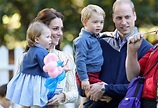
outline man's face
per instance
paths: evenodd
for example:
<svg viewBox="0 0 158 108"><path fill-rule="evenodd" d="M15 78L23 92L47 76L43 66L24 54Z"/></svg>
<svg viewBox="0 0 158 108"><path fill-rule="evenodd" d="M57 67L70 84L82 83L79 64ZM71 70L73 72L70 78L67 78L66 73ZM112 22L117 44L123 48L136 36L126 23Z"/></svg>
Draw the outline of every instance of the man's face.
<svg viewBox="0 0 158 108"><path fill-rule="evenodd" d="M135 25L136 17L136 13L132 11L132 9L130 5L128 4L123 3L121 4L117 4L115 7L113 14L113 21L115 24L116 29L118 29L119 33L121 36L123 38L132 33L134 29Z"/></svg>

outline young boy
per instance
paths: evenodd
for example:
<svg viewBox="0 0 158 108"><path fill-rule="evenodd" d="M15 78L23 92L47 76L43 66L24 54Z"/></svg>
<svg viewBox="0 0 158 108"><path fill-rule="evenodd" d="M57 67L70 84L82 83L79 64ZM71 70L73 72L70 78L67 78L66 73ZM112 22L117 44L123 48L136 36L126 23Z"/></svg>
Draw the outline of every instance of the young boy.
<svg viewBox="0 0 158 108"><path fill-rule="evenodd" d="M98 82L102 82L103 81L99 80L99 72L103 63L102 50L100 46L100 44L97 38L99 38L99 33L102 31L104 24L105 13L102 8L96 5L93 5L91 4L87 6L81 11L81 21L83 25L83 27L80 32L78 37L74 40L74 44L75 60L76 65L77 75L76 75L79 93L81 96L85 97L85 94L89 91L90 87L90 83L91 84Z"/></svg>

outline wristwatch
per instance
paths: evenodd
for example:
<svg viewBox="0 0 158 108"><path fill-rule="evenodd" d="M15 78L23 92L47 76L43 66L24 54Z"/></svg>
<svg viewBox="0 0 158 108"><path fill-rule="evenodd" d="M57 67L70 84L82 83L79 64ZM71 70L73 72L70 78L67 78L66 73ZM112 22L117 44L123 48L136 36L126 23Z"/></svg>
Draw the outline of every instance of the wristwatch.
<svg viewBox="0 0 158 108"><path fill-rule="evenodd" d="M104 95L105 91L105 86L104 83L101 89L101 91Z"/></svg>

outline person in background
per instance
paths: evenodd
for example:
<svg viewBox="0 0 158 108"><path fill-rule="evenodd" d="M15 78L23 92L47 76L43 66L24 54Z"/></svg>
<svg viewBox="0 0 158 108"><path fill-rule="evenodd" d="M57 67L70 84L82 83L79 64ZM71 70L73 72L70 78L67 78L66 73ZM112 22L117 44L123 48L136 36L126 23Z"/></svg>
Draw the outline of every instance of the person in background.
<svg viewBox="0 0 158 108"><path fill-rule="evenodd" d="M11 104L13 104L9 101L11 100L6 99L7 85L8 84L4 84L0 86L0 108L12 108Z"/></svg>
<svg viewBox="0 0 158 108"><path fill-rule="evenodd" d="M127 51L126 66L126 71L128 80L130 81L135 77L139 76L138 75L142 76L148 71L149 71L147 75L145 77L145 81L142 95L141 104L141 108L156 108L158 96L158 44L151 48L139 61L137 60L138 56L137 52L141 45L143 40L143 34L137 34L139 35L135 35L129 39L127 47ZM158 32L157 30L157 34L158 36Z"/></svg>
<svg viewBox="0 0 158 108"><path fill-rule="evenodd" d="M113 5L113 21L115 25L116 29L112 34L114 34L110 37L106 37L108 36L103 37L100 39L100 43L102 48L104 60L104 62L101 68L100 75L100 80L104 81L105 83L104 85L97 83L91 85L91 88L88 94L89 99L84 103L84 107L87 108L117 108L121 100L122 100L126 93L129 82L127 79L126 74L125 63L127 51L127 42L129 38L130 37L131 37L135 34L139 33L137 27L135 26L135 22L137 18L135 10L134 5L131 0L116 0ZM144 39L138 51L138 60L144 56L145 54L152 46L149 42ZM102 101L99 99L103 96L108 96L112 98L113 99L109 102Z"/></svg>
<svg viewBox="0 0 158 108"><path fill-rule="evenodd" d="M26 35L27 46L29 46L29 48L22 61L21 64L18 74L15 75L8 84L7 88L8 86L6 97L8 99L14 103L21 105L22 105L22 108L29 108L33 106L42 107L47 104L48 100L47 95L48 90L45 88L44 84L47 78L49 77L48 74L43 71L44 61L44 57L48 54L48 50L46 50L50 47L51 41L51 32L49 28L44 24L41 22L36 21L31 23L30 24L27 30L27 37Z"/></svg>
<svg viewBox="0 0 158 108"><path fill-rule="evenodd" d="M66 52L64 52L60 50L56 49L56 45L57 47L59 43L60 45L60 41L63 35L63 15L59 12L52 8L45 8L39 12L34 20L36 21L40 21L42 22L50 28L51 32L51 36L52 40L51 45L49 49L50 54L51 53L55 53L58 56L59 60L64 62L63 67L66 72L66 78L60 82L57 87L62 87L63 89L63 91L61 93L57 94L50 99L47 104L50 107L54 107L52 108L58 107L62 107L64 104L69 103L74 103L77 101L78 97L78 92L76 83L75 72L76 66L74 62L74 59L72 55Z"/></svg>

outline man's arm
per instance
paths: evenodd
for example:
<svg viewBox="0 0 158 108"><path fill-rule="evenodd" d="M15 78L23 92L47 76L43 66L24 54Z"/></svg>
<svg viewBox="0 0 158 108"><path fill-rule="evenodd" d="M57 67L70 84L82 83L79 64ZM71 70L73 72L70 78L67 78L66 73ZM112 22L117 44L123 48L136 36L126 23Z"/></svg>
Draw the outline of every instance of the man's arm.
<svg viewBox="0 0 158 108"><path fill-rule="evenodd" d="M137 52L141 45L143 38L142 39L143 35L144 34L137 34L133 36L128 40L127 47L127 51L126 66L126 71L127 79L130 81L135 77L139 75L140 69L140 68L137 58L138 58L137 56Z"/></svg>
<svg viewBox="0 0 158 108"><path fill-rule="evenodd" d="M105 82L105 84L99 83L94 83L96 84L92 84L91 87L90 92L89 90L88 97L91 99L89 100L98 101L100 99L101 99L102 96L109 96L113 98L123 98L125 95L127 90L128 84L108 84L108 86Z"/></svg>

